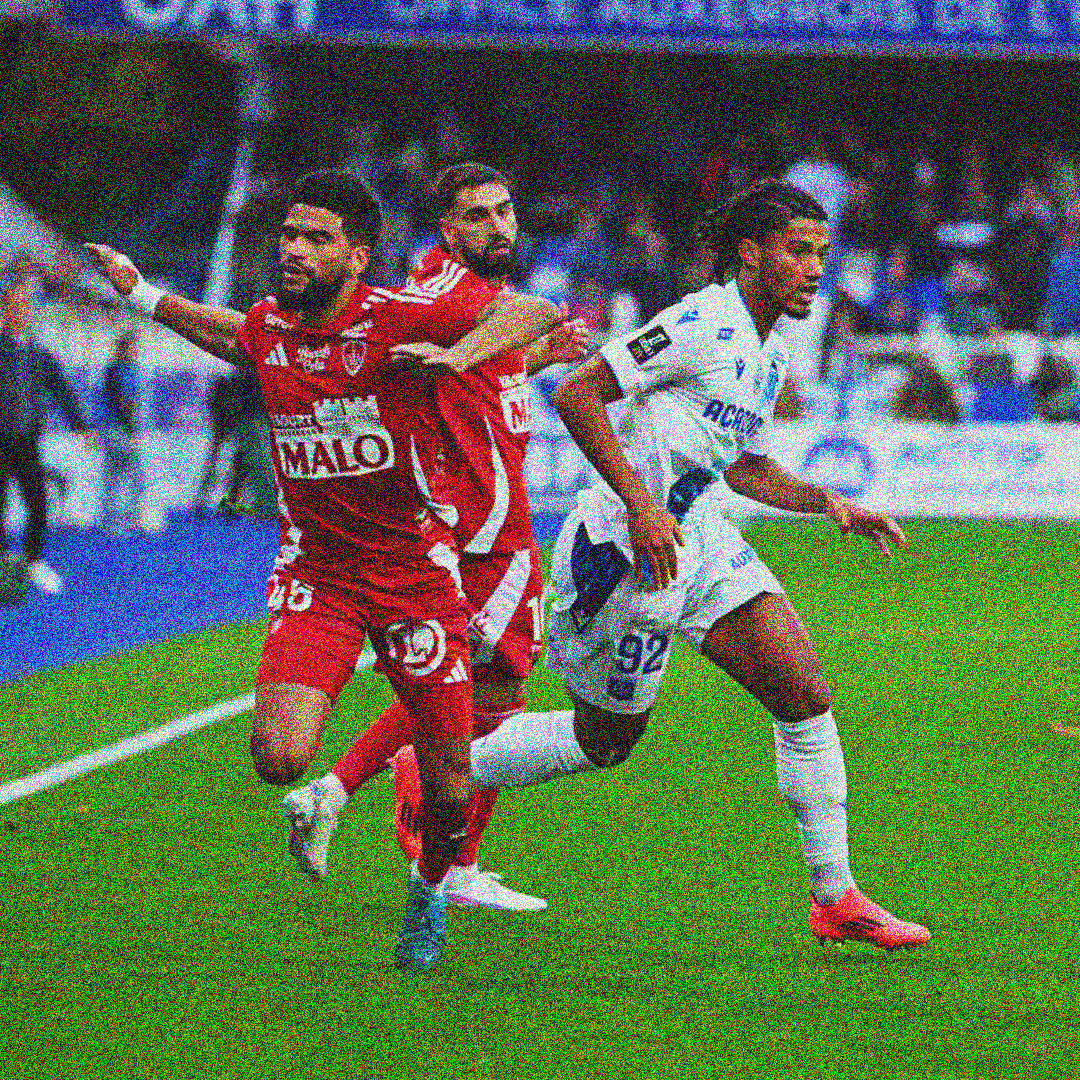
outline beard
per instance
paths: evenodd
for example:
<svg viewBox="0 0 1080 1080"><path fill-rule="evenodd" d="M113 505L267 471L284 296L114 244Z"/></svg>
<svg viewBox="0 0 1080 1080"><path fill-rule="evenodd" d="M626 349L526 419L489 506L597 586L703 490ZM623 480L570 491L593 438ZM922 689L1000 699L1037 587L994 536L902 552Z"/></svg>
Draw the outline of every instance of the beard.
<svg viewBox="0 0 1080 1080"><path fill-rule="evenodd" d="M288 311L316 311L327 307L341 290L345 280L345 275L326 281L318 281L310 278L304 288L298 291L287 289L283 284L279 269L279 281L276 297L278 308Z"/></svg>
<svg viewBox="0 0 1080 1080"><path fill-rule="evenodd" d="M487 279L511 276L517 268L512 246L508 254L493 253L489 248L478 254L465 250L460 251L461 257L467 268L480 277Z"/></svg>

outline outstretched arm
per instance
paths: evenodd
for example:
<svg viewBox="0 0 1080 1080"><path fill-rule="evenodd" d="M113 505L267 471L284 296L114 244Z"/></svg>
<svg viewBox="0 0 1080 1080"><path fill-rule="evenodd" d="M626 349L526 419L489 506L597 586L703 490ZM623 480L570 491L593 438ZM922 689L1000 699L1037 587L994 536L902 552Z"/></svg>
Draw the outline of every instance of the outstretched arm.
<svg viewBox="0 0 1080 1080"><path fill-rule="evenodd" d="M392 350L394 356L406 362L418 362L424 366L444 367L458 373L510 350L523 348L549 332L565 317L566 313L545 299L507 292L482 311L473 329L448 349L440 350L428 345L402 345Z"/></svg>
<svg viewBox="0 0 1080 1080"><path fill-rule="evenodd" d="M733 491L763 504L789 511L824 515L837 523L843 536L855 533L873 540L883 555L891 555L890 540L900 548L907 547L906 536L890 516L868 510L847 501L828 489L800 481L767 456L745 453L724 472L725 481Z"/></svg>
<svg viewBox="0 0 1080 1080"><path fill-rule="evenodd" d="M629 536L634 553L635 574L640 582L646 566L650 569L653 581L664 588L676 578L677 565L675 544L684 545L683 537L675 518L665 509L657 505L641 478L628 461L616 436L606 409L606 403L622 399L623 393L606 361L601 356L595 356L562 380L555 394L554 404L570 434L585 456L627 507Z"/></svg>
<svg viewBox="0 0 1080 1080"><path fill-rule="evenodd" d="M163 293L148 284L131 261L124 255L105 245L84 244L99 268L120 295L128 300L135 308L207 352L238 367L249 366L237 346L236 336L244 321L244 314L231 309L207 307L169 293Z"/></svg>
<svg viewBox="0 0 1080 1080"><path fill-rule="evenodd" d="M560 322L552 331L529 346L525 353L526 373L531 376L555 364L573 362L583 357L592 342L591 334L581 318Z"/></svg>

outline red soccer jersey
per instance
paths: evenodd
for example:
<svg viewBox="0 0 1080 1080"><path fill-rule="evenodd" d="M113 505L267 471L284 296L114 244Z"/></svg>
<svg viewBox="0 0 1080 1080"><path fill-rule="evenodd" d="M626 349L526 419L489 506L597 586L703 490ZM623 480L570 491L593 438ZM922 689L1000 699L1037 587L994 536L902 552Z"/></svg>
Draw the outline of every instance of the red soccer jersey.
<svg viewBox="0 0 1080 1080"><path fill-rule="evenodd" d="M361 285L335 322L325 329L299 328L297 314L280 309L271 297L251 309L237 337L239 348L259 378L270 422L273 464L281 519L281 547L277 567L306 580L383 585L392 591L395 575L390 567L424 563L455 545L445 520L451 495L444 467L444 434L440 426L433 377L391 366L389 347L425 336L424 318L434 301Z"/></svg>
<svg viewBox="0 0 1080 1080"><path fill-rule="evenodd" d="M523 352L515 349L457 375L443 375L437 381L438 406L448 433L447 468L453 480L458 518L453 534L466 554L511 553L531 546L534 542L523 469L530 428L527 379ZM423 339L448 348L474 327L479 313L504 292L503 284L486 280L456 262L443 248L436 246L425 255L402 292L433 299L422 320Z"/></svg>

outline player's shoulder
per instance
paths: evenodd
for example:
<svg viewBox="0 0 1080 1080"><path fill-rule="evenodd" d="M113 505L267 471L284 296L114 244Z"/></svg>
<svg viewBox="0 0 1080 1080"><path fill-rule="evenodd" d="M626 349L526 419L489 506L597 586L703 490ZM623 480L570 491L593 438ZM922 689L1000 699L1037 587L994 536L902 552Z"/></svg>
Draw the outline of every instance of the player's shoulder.
<svg viewBox="0 0 1080 1080"><path fill-rule="evenodd" d="M290 318L277 307L276 297L268 296L251 307L247 313L243 327L249 333L259 333L263 332L276 333L292 329L294 324Z"/></svg>
<svg viewBox="0 0 1080 1080"><path fill-rule="evenodd" d="M504 288L501 282L492 282L482 277L457 260L448 252L437 246L425 254L402 288L408 294L429 298L433 301L451 295L455 297L474 296L490 298L502 292Z"/></svg>
<svg viewBox="0 0 1080 1080"><path fill-rule="evenodd" d="M686 296L682 303L693 311L694 315L701 323L701 330L722 347L727 346L737 350L752 346L759 347L756 329L738 289L737 284L734 280L724 285L714 282L698 292Z"/></svg>
<svg viewBox="0 0 1080 1080"><path fill-rule="evenodd" d="M364 313L366 317L372 317L378 320L392 320L410 316L431 307L434 301L431 297L404 285L395 287L373 286L367 288L364 295L357 304L357 311Z"/></svg>

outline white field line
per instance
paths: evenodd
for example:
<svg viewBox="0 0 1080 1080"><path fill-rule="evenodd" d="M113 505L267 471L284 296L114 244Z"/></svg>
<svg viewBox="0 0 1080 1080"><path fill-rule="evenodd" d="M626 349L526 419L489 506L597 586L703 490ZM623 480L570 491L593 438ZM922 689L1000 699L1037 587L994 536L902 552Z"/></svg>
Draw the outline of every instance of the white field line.
<svg viewBox="0 0 1080 1080"><path fill-rule="evenodd" d="M7 804L79 777L99 768L113 764L169 742L181 736L205 727L219 720L233 717L252 710L255 703L254 692L170 722L160 727L55 765L38 773L0 786L0 806Z"/></svg>

